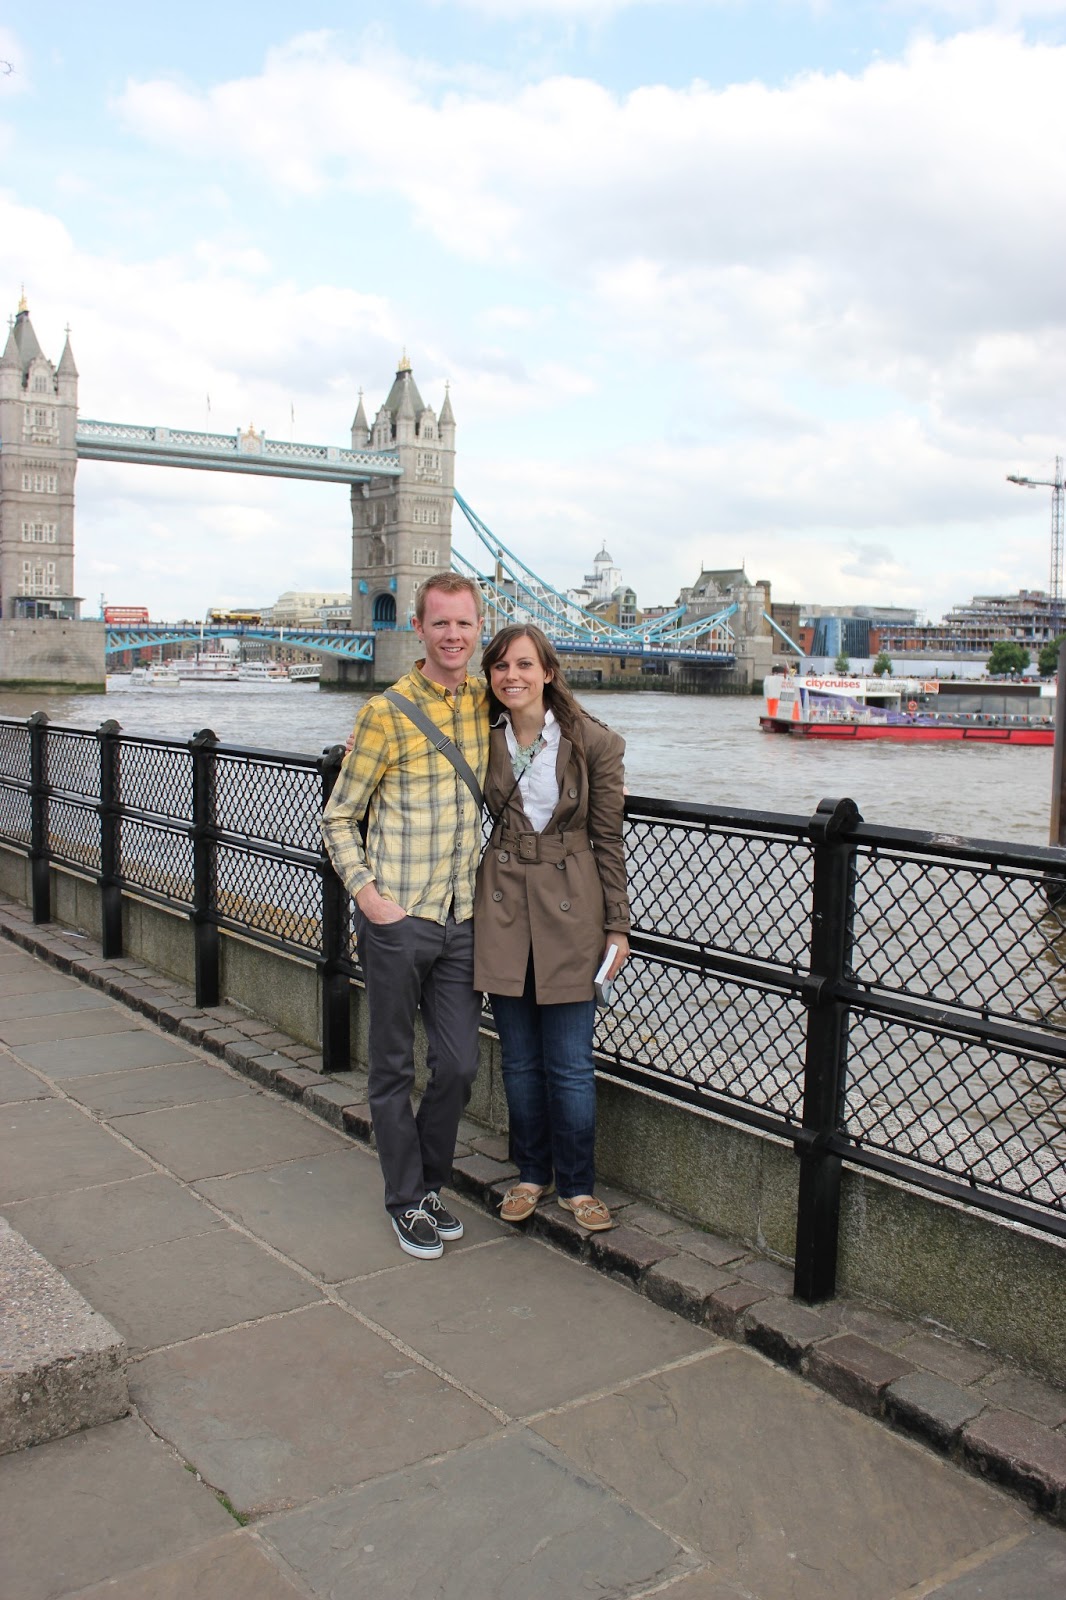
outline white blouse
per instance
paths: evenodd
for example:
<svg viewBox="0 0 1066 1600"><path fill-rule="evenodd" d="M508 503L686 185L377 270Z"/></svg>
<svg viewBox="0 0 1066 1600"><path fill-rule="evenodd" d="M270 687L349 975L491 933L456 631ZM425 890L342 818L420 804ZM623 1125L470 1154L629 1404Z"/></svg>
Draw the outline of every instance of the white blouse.
<svg viewBox="0 0 1066 1600"><path fill-rule="evenodd" d="M520 779L518 786L525 812L535 831L542 832L551 818L560 797L560 787L556 774L556 769L561 731L550 709L546 713L543 731L544 745ZM518 744L509 718L505 712L502 718L509 751L512 758L517 754Z"/></svg>

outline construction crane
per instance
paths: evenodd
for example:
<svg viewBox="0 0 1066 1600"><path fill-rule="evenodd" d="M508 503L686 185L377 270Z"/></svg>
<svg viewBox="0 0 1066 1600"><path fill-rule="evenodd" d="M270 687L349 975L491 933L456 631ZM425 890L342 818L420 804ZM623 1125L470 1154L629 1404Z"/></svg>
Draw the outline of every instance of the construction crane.
<svg viewBox="0 0 1066 1600"><path fill-rule="evenodd" d="M1055 474L1053 480L1038 480L1019 475L1007 475L1008 482L1028 487L1050 487L1052 491L1052 509L1049 594L1050 600L1050 638L1055 639L1061 631L1062 601L1063 530L1063 500L1064 494L1063 457L1055 456Z"/></svg>

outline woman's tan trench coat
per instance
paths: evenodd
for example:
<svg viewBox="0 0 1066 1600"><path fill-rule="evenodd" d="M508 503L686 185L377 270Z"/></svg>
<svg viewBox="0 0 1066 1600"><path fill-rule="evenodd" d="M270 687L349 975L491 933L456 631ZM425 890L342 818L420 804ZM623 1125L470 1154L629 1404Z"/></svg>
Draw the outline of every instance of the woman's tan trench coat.
<svg viewBox="0 0 1066 1600"><path fill-rule="evenodd" d="M475 902L475 989L518 997L524 990L529 954L533 950L537 1003L556 1004L592 999L594 975L602 960L607 932L629 932L630 922L622 838L624 741L586 713L583 718L584 757L562 736L556 757L561 797L543 833L537 834L526 816L515 782L503 726L493 727L485 795L490 811L499 818L479 869Z"/></svg>

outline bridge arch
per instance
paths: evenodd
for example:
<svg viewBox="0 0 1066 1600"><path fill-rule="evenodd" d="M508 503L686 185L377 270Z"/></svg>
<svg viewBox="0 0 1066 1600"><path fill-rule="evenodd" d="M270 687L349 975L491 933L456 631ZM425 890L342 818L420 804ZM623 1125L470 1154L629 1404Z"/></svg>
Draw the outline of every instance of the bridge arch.
<svg viewBox="0 0 1066 1600"><path fill-rule="evenodd" d="M373 626L375 630L395 629L397 620L395 596L389 592L383 592L374 597L372 615Z"/></svg>

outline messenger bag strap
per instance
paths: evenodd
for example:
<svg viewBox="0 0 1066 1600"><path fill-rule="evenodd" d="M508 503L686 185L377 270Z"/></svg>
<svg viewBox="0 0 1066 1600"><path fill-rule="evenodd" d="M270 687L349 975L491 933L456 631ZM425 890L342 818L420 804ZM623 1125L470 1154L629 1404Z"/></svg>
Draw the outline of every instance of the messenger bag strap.
<svg viewBox="0 0 1066 1600"><path fill-rule="evenodd" d="M392 688L384 690L384 696L428 738L436 750L451 763L470 791L480 811L484 809L484 796L475 774L457 746L418 705Z"/></svg>

